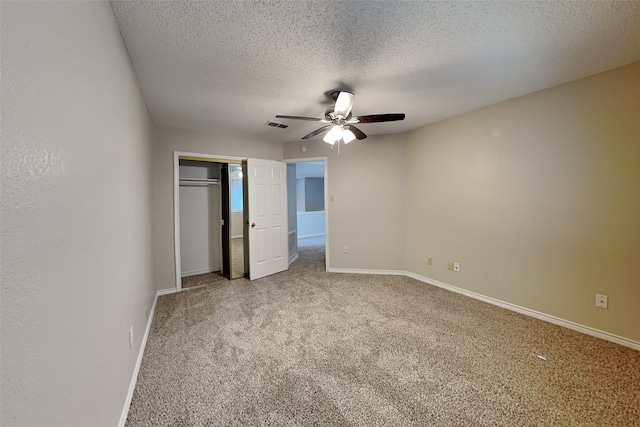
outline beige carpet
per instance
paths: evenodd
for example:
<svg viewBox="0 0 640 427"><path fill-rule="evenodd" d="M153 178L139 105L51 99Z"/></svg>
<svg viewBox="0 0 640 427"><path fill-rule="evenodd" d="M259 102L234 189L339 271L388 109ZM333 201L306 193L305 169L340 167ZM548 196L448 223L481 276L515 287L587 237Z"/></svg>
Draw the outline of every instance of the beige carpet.
<svg viewBox="0 0 640 427"><path fill-rule="evenodd" d="M245 279L160 297L129 413L127 426L332 425L338 426L407 425L460 426L640 426L640 352L571 331L403 277L324 273L323 247L301 248L300 257L287 272L252 282Z"/></svg>
<svg viewBox="0 0 640 427"><path fill-rule="evenodd" d="M212 272L208 273L190 276L182 277L181 281L181 285L183 289L193 288L213 284L215 283L219 285L222 285L221 281L225 280L225 276L222 276L220 272Z"/></svg>

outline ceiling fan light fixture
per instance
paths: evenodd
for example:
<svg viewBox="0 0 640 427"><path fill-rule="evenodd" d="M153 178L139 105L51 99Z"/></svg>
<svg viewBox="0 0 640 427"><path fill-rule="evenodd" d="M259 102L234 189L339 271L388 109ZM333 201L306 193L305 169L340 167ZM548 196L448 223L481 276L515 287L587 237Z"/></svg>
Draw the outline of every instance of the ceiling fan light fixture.
<svg viewBox="0 0 640 427"><path fill-rule="evenodd" d="M345 144L347 144L352 141L356 139L356 137L354 133L351 130L347 129L343 131L342 137Z"/></svg>
<svg viewBox="0 0 640 427"><path fill-rule="evenodd" d="M326 134L325 137L324 136L323 141L331 145L333 145L337 142L335 141L337 140L329 139Z"/></svg>
<svg viewBox="0 0 640 427"><path fill-rule="evenodd" d="M322 140L332 145L336 143L338 141L343 137L343 132L341 127L337 125L334 125L327 133Z"/></svg>

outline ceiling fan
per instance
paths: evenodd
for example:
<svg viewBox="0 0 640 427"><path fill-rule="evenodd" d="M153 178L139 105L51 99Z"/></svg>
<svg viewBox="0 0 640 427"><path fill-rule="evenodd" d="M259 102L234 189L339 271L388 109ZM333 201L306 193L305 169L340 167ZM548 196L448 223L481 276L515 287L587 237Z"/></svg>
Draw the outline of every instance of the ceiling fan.
<svg viewBox="0 0 640 427"><path fill-rule="evenodd" d="M342 140L346 144L356 139L361 140L368 136L354 125L360 124L397 121L405 119L405 113L382 114L359 116L353 116L351 112L355 96L353 93L345 91L336 91L331 93L331 98L335 101L335 105L326 110L324 118L316 118L299 116L279 115L275 118L299 120L315 121L327 124L301 138L304 139L309 139L323 132L328 131L323 140L332 145Z"/></svg>

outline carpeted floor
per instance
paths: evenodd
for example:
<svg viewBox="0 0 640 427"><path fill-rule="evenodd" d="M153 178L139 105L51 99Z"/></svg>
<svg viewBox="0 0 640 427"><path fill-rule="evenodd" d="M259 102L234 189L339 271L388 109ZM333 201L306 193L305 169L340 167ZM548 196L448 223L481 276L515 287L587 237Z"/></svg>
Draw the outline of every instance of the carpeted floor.
<svg viewBox="0 0 640 427"><path fill-rule="evenodd" d="M404 277L324 273L324 247L314 246L300 249L300 257L287 272L251 282L245 279L224 282L224 286L207 287L160 297L130 409L127 426L331 425L338 426L406 425L463 426L640 426L640 356L639 352L493 306Z"/></svg>
<svg viewBox="0 0 640 427"><path fill-rule="evenodd" d="M181 285L183 289L193 288L198 287L209 285L215 283L218 285L222 285L225 278L220 272L212 272L210 273L201 274L190 276L182 277L181 281Z"/></svg>

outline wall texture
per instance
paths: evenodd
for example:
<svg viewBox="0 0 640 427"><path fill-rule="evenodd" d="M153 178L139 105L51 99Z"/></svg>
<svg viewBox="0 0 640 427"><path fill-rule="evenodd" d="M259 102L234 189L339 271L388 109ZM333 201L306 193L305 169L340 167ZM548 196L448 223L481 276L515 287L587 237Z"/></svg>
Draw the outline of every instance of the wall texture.
<svg viewBox="0 0 640 427"><path fill-rule="evenodd" d="M191 152L205 154L245 158L250 157L271 160L282 160L282 143L273 143L242 138L236 135L224 134L212 134L154 125L152 155L152 196L153 214L152 218L153 232L153 248L154 282L159 290L175 288L174 230L173 197L173 151L179 151Z"/></svg>
<svg viewBox="0 0 640 427"><path fill-rule="evenodd" d="M455 286L640 342L640 286L638 281L640 277L640 62L628 66L481 109L410 133L405 162L407 166L406 266L409 271ZM609 309L603 310L594 306L596 292L609 295ZM448 260L461 262L461 271L456 273L446 270ZM426 264L427 255L435 258L432 267Z"/></svg>
<svg viewBox="0 0 640 427"><path fill-rule="evenodd" d="M305 142L308 149L305 153L301 152L302 142L285 142L284 151L285 160L313 157L327 157L328 167L328 191L334 198L334 202L329 202L326 211L329 218L328 241L329 268L389 270L404 270L404 229L402 223L405 217L406 192L405 151L405 135L386 135L371 137L342 146L340 156L330 150L330 146L319 139ZM349 254L343 254L343 246L349 246Z"/></svg>
<svg viewBox="0 0 640 427"><path fill-rule="evenodd" d="M1 2L2 45L2 98L1 303L2 379L0 424L8 426L115 426L120 418L147 321L144 309L150 309L156 291L151 279L150 180L151 122L108 2ZM134 328L133 348L129 350L128 333L130 325Z"/></svg>

